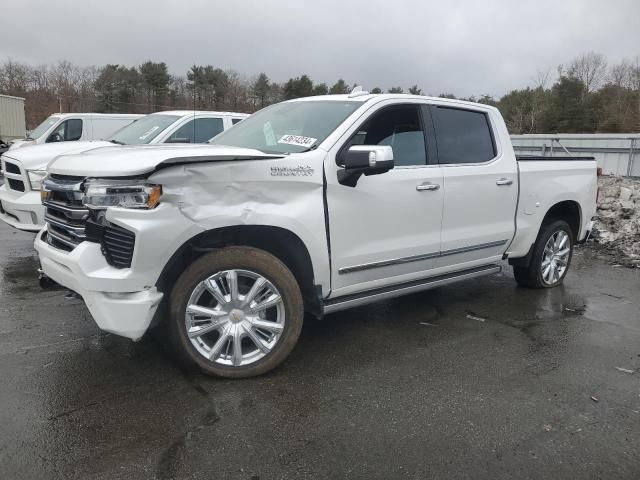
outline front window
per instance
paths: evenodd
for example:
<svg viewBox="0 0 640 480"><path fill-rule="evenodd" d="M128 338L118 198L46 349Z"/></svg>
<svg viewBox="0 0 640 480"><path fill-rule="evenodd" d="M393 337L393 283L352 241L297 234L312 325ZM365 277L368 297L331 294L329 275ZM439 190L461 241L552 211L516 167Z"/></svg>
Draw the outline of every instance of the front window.
<svg viewBox="0 0 640 480"><path fill-rule="evenodd" d="M32 139L37 139L43 135L55 124L59 121L59 117L51 116L46 119L34 129L32 130L27 138Z"/></svg>
<svg viewBox="0 0 640 480"><path fill-rule="evenodd" d="M181 117L177 116L157 114L153 114L139 119L115 133L112 137L108 139L110 142L126 145L139 145L148 144Z"/></svg>
<svg viewBox="0 0 640 480"><path fill-rule="evenodd" d="M82 137L83 123L82 119L69 119L60 123L48 137L46 141L48 143L52 142L75 141L79 140Z"/></svg>
<svg viewBox="0 0 640 480"><path fill-rule="evenodd" d="M296 101L282 103L270 106L245 119L230 129L222 133L210 141L214 144L255 149L268 153L297 153L305 151L318 145L323 141L352 113L361 106L362 102L350 101Z"/></svg>

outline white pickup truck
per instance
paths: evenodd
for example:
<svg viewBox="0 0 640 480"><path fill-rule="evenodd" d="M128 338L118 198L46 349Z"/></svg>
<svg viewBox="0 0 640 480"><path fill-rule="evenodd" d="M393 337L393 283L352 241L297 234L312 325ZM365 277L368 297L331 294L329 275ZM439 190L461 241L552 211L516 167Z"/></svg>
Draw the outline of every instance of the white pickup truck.
<svg viewBox="0 0 640 480"><path fill-rule="evenodd" d="M44 208L41 203L40 196L41 181L46 174L46 166L57 156L63 154L77 154L101 147L117 145L149 145L163 143L204 143L219 133L246 118L248 114L229 112L181 110L160 112L145 116L136 115L126 126L108 136L106 140L92 141L57 142L17 149L11 149L2 155L0 164L5 177L5 184L0 187L0 220L18 229L26 231L39 231L44 225Z"/></svg>
<svg viewBox="0 0 640 480"><path fill-rule="evenodd" d="M512 264L518 284L542 289L559 285L567 274L575 241L584 240L591 228L597 193L596 162L591 159L516 158L504 122L495 107L453 100L406 95L374 95L359 93L296 99L268 107L215 138L209 146L105 148L77 155L60 156L50 167L43 194L48 223L34 240L44 274L82 296L100 329L137 340L152 326L159 325L182 357L208 374L230 377L245 377L264 373L282 362L297 342L305 311L318 317L342 309L498 272L505 258Z"/></svg>

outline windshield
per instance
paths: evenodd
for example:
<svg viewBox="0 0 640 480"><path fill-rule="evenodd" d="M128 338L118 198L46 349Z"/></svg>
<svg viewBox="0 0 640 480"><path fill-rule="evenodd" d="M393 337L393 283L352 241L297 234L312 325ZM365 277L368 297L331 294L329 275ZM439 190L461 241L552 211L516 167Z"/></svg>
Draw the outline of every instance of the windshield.
<svg viewBox="0 0 640 480"><path fill-rule="evenodd" d="M361 106L362 102L348 101L299 101L275 104L262 110L247 118L230 129L213 138L210 143L214 144L255 149L268 153L297 153L305 151L318 145L352 113Z"/></svg>
<svg viewBox="0 0 640 480"><path fill-rule="evenodd" d="M46 131L60 120L60 117L51 116L46 119L34 129L30 133L27 138L32 139L36 139L42 136Z"/></svg>
<svg viewBox="0 0 640 480"><path fill-rule="evenodd" d="M141 118L121 129L111 136L108 140L114 143L126 145L140 145L149 143L161 133L180 118L179 116L157 114L153 114Z"/></svg>

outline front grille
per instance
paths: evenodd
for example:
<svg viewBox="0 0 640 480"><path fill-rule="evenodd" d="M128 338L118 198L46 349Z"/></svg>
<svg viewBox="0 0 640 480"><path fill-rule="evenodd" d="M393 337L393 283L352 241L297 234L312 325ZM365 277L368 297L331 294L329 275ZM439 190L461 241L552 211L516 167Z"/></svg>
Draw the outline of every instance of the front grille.
<svg viewBox="0 0 640 480"><path fill-rule="evenodd" d="M18 180L11 178L7 178L9 188L12 190L22 192L26 191L25 190L25 185L23 181L22 180Z"/></svg>
<svg viewBox="0 0 640 480"><path fill-rule="evenodd" d="M3 169L6 179L7 189L19 192L25 192L27 189L27 180L26 173L22 169L19 162L12 161L8 161L4 155L3 156L2 161Z"/></svg>
<svg viewBox="0 0 640 480"><path fill-rule="evenodd" d="M69 251L86 239L85 228L85 223L89 215L89 210L83 206L81 188L83 177L59 177L52 174L45 182L45 186L48 192L47 198L43 203L45 210L45 220L49 234L47 236L47 242L56 248Z"/></svg>
<svg viewBox="0 0 640 480"><path fill-rule="evenodd" d="M5 161L5 166L6 172L16 174L21 174L20 167L14 163L8 162Z"/></svg>
<svg viewBox="0 0 640 480"><path fill-rule="evenodd" d="M77 245L86 239L85 230L85 223L89 213L88 209L78 207L71 204L66 204L50 201L43 202L45 209L45 219L49 233L48 242L53 246L69 251L73 250Z"/></svg>
<svg viewBox="0 0 640 480"><path fill-rule="evenodd" d="M67 251L71 251L79 244L84 241L99 243L108 264L117 268L127 268L131 267L135 243L135 234L126 229L106 221L105 211L90 210L82 205L82 184L85 179L78 177L64 177L52 174L44 183L47 190L47 199L43 202L48 233L46 240L53 247Z"/></svg>

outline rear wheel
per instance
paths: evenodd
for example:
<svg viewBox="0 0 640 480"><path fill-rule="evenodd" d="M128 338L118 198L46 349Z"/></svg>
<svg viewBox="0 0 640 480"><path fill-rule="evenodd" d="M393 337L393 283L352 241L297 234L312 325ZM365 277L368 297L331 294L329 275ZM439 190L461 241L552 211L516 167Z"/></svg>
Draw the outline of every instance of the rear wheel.
<svg viewBox="0 0 640 480"><path fill-rule="evenodd" d="M210 375L234 378L250 377L264 373L274 368L284 360L296 344L303 323L303 303L299 287L293 274L279 259L264 251L248 247L228 247L202 256L187 268L178 280L171 294L170 323L170 336L175 348L181 357Z"/></svg>
<svg viewBox="0 0 640 480"><path fill-rule="evenodd" d="M544 224L533 247L532 255L528 266L514 266L514 276L519 285L531 288L550 288L560 285L567 273L571 261L574 244L574 235L569 225L564 220L553 220Z"/></svg>

